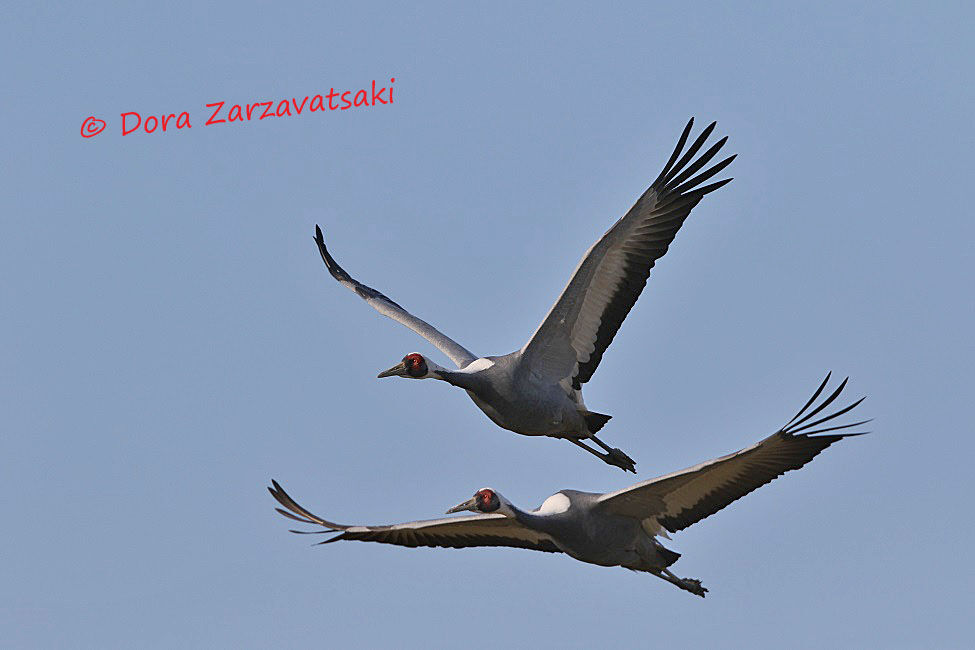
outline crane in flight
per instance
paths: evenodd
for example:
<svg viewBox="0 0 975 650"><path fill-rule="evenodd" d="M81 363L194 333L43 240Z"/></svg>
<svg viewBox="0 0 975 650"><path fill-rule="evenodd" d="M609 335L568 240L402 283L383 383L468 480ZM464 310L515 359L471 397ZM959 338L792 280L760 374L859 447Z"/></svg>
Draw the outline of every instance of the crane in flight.
<svg viewBox="0 0 975 650"><path fill-rule="evenodd" d="M275 480L268 489L283 507L276 510L287 518L323 528L315 531L291 531L303 534L337 534L320 544L346 540L370 541L409 547L449 547L503 546L566 554L580 561L603 566L616 566L653 574L701 598L707 591L697 579L679 578L668 569L681 555L666 548L658 539L691 526L788 471L801 468L834 442L866 432L835 433L865 424L869 420L837 425L832 421L855 408L864 398L825 416L815 417L835 401L847 384L847 380L813 408L829 381L829 374L811 398L789 422L772 435L740 451L613 492L601 494L564 489L547 498L536 510L521 510L492 488L481 488L468 500L448 510L447 514L470 510L472 515L378 526L336 524L308 511L293 500Z"/></svg>
<svg viewBox="0 0 975 650"><path fill-rule="evenodd" d="M380 313L408 327L438 348L457 366L447 370L420 353L409 353L396 365L377 375L381 378L436 379L464 389L479 408L498 426L523 435L562 438L615 466L635 473L635 462L621 450L605 444L596 435L612 416L590 411L583 402L582 385L590 380L605 352L642 291L656 261L663 256L692 209L708 194L730 182L730 178L703 185L732 162L734 154L705 169L728 139L723 137L698 156L717 123L711 122L684 152L693 124L693 118L688 122L663 170L632 207L586 252L559 298L527 343L520 349L503 356L478 356L378 291L355 280L335 260L326 247L321 227L316 226L315 240L328 271L338 282L350 289ZM600 451L587 444L589 440L604 451Z"/></svg>

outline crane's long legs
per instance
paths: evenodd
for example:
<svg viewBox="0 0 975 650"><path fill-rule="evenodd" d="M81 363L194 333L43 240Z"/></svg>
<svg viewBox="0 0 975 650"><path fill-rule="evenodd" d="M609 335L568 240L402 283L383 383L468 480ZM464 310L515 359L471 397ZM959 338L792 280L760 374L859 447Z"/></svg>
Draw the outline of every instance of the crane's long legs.
<svg viewBox="0 0 975 650"><path fill-rule="evenodd" d="M629 471L635 473L635 461L617 448L611 448L600 441L593 436L589 437L608 452L604 454L599 452L585 444L581 440L573 438L567 438L570 442L603 460L605 463L619 467L625 471Z"/></svg>
<svg viewBox="0 0 975 650"><path fill-rule="evenodd" d="M668 569L664 568L658 573L654 574L680 588L703 598L708 590L703 587L700 580L688 578L679 578Z"/></svg>
<svg viewBox="0 0 975 650"><path fill-rule="evenodd" d="M590 435L589 439L594 441L608 453L608 455L625 464L627 466L617 465L624 469L635 473L635 461L621 450L617 448L611 448L600 440L594 435Z"/></svg>
<svg viewBox="0 0 975 650"><path fill-rule="evenodd" d="M614 452L618 452L623 453L619 449L610 447L597 438L595 435L590 435L589 439L595 442L606 451L611 454Z"/></svg>

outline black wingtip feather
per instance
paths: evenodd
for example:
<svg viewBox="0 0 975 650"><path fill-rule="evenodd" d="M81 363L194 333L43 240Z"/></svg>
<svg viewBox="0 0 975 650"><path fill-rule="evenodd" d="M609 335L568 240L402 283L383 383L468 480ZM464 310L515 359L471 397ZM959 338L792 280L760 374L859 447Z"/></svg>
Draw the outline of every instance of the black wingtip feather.
<svg viewBox="0 0 975 650"><path fill-rule="evenodd" d="M665 192L674 192L678 190L674 189L689 178L712 160L728 140L728 136L725 136L715 143L696 160L667 182L664 188Z"/></svg>
<svg viewBox="0 0 975 650"><path fill-rule="evenodd" d="M292 519L306 523L316 524L318 518L295 502L280 485L279 483L272 479L272 483L273 489L269 488L271 494L287 511L277 508L275 509L283 515ZM299 515L306 519L302 519L294 515Z"/></svg>
<svg viewBox="0 0 975 650"><path fill-rule="evenodd" d="M797 428L795 426L789 430L792 433L799 433L805 430L813 428L828 421L832 420L848 412L860 404L865 398L865 396L850 405L842 409L813 422Z"/></svg>
<svg viewBox="0 0 975 650"><path fill-rule="evenodd" d="M725 179L697 189L690 193L696 195L698 199L718 189L731 182L735 178L731 178Z"/></svg>
<svg viewBox="0 0 975 650"><path fill-rule="evenodd" d="M658 176L650 186L655 188L670 172L675 162L680 155L692 129L695 119L691 117L678 140L677 144L673 152L668 161Z"/></svg>
<svg viewBox="0 0 975 650"><path fill-rule="evenodd" d="M274 508L278 513L288 518L302 523L311 524L316 523L297 516L281 508Z"/></svg>
<svg viewBox="0 0 975 650"><path fill-rule="evenodd" d="M846 377L840 384L827 398L814 409L797 421L794 422L789 428L790 431L796 431L799 426L810 419L829 406L839 395L843 390L847 384L849 377Z"/></svg>
<svg viewBox="0 0 975 650"><path fill-rule="evenodd" d="M819 434L858 427L871 421L872 419L820 428L816 428L844 415L859 406L867 397L863 396L846 406L810 422L809 421L835 401L846 387L850 377L845 378L834 391L827 396L821 403L807 413L806 411L813 405L826 388L831 377L831 371L819 386L813 395L792 419L780 429L781 434L798 437L836 440L857 435L862 435L867 432L854 432L824 436Z"/></svg>
<svg viewBox="0 0 975 650"><path fill-rule="evenodd" d="M829 427L806 432L804 435L809 436L834 431L852 428L871 422L874 419L870 418L865 420L853 423ZM858 433L854 433L842 434L846 436L855 435L861 435L862 432Z"/></svg>
<svg viewBox="0 0 975 650"><path fill-rule="evenodd" d="M842 439L866 435L870 431L860 431L840 433L827 433L860 426L871 420L867 420L811 430L817 423L804 426L805 432L798 433L793 421L812 417L836 399L846 384L846 380L809 414L805 414L826 389L831 377L831 372L817 389L813 396L787 425L757 444L733 454L704 465L703 469L689 471L705 473L726 463L739 463L739 470L705 490L697 500L679 511L657 518L658 523L671 532L677 532L717 512L733 502L790 471L797 470L810 462L824 450ZM819 420L818 425L831 420L850 411L861 403L862 399ZM708 485L706 480L699 485Z"/></svg>
<svg viewBox="0 0 975 650"><path fill-rule="evenodd" d="M820 385L809 400L808 400L796 414L786 425L783 429L786 428L802 415L811 404L815 401L825 388L831 377L831 371L828 371L826 376Z"/></svg>
<svg viewBox="0 0 975 650"><path fill-rule="evenodd" d="M348 274L334 259L329 252L324 241L323 234L319 226L316 223L316 235L314 239L322 259L329 273L337 280L341 282L353 282L352 278Z"/></svg>
<svg viewBox="0 0 975 650"><path fill-rule="evenodd" d="M721 161L702 173L678 186L673 188L673 192L677 194L681 194L699 185L722 171L738 156L734 154ZM708 186L710 192L733 179L730 178L722 182L716 187Z"/></svg>
<svg viewBox="0 0 975 650"><path fill-rule="evenodd" d="M697 153L711 134L716 126L716 122L712 122L702 131L694 142L677 162L669 172L661 181L662 186L666 187L672 179Z"/></svg>

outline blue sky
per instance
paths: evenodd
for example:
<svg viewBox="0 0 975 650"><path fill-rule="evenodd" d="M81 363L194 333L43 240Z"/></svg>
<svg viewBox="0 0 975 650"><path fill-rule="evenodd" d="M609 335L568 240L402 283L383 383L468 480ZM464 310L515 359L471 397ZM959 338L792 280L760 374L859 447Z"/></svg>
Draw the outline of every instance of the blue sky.
<svg viewBox="0 0 975 650"><path fill-rule="evenodd" d="M972 269L975 232L970 205L973 93L972 9L966 4L621 4L601 9L582 3L396 6L235 3L198 7L54 4L6 7L2 43L7 91L0 266L3 535L0 539L0 643L6 647L133 647L534 646L901 647L966 645L973 592L971 507ZM327 277L311 238L317 222L344 266L482 355L519 348L541 320L582 254L654 179L689 116L730 136L735 181L703 201L684 226L585 391L589 408L614 415L601 436L638 460L639 479L665 473L750 445L792 417L828 369L851 378L849 395L867 394L861 413L875 418L873 435L838 444L811 463L674 537L678 575L701 578L711 593L703 602L650 576L512 549L414 550L351 542L315 549L288 531L264 488L274 477L308 507L343 523L386 523L435 516L486 484L528 508L562 487L609 492L635 480L557 441L529 439L496 428L460 392L440 383L376 380L375 375L413 350L444 358L412 333L378 316ZM393 105L207 127L205 105L297 98L397 78ZM190 112L192 129L121 136L120 113L167 114ZM83 139L78 129L89 114L109 122L101 135Z"/></svg>

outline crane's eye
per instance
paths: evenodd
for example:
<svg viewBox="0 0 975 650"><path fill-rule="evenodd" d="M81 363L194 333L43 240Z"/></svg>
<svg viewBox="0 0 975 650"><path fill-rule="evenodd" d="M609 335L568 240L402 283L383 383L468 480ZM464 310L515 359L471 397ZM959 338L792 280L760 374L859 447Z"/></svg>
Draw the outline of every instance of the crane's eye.
<svg viewBox="0 0 975 650"><path fill-rule="evenodd" d="M489 509L492 503L494 498L494 494L489 490L482 490L477 493L476 496L478 498L480 506L485 509Z"/></svg>

